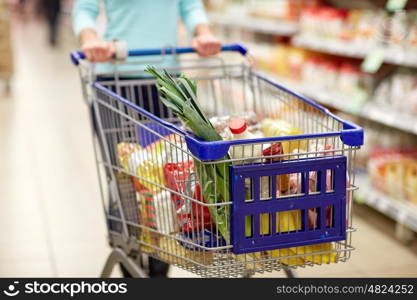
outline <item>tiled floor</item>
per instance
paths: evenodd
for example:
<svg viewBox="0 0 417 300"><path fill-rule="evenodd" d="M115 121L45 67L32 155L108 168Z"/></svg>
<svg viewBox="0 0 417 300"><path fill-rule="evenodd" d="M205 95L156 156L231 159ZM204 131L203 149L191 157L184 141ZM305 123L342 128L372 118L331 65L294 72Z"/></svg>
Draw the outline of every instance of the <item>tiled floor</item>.
<svg viewBox="0 0 417 300"><path fill-rule="evenodd" d="M98 275L109 251L106 240L106 234L94 162L87 111L81 97L77 71L69 62L68 51L76 44L67 36L59 50L46 47L43 28L35 23L15 26L15 41L16 71L12 96L0 100L0 276L55 276L94 277ZM354 244L357 248L348 263L299 270L299 276L359 277L374 276L417 276L417 251L415 245L406 247L397 242L393 236L393 223L369 209L360 208L355 215L358 232L354 234ZM193 276L178 269L172 269L171 276ZM281 277L281 273L263 274L262 276ZM114 276L120 275L117 271Z"/></svg>

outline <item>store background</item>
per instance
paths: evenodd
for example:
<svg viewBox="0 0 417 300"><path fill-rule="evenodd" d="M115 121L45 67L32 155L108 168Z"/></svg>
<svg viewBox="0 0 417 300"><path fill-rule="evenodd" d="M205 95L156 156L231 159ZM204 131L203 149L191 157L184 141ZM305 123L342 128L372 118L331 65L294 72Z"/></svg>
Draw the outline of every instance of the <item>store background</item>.
<svg viewBox="0 0 417 300"><path fill-rule="evenodd" d="M356 248L348 262L297 270L300 276L356 277L417 276L417 192L417 9L417 1L409 1L405 10L388 16L384 8L387 1L326 1L272 0L240 1L213 0L206 2L215 31L224 42L241 42L248 46L259 68L269 76L314 99L339 114L364 126L366 133L365 147L361 150L357 169L360 188L354 208L354 226L359 229L353 236L353 244ZM86 107L83 103L77 71L69 62L68 52L78 47L73 36L69 17L72 1L62 1L57 45L50 45L46 22L36 8L36 0L26 0L26 6L18 6L19 0L11 0L12 13L5 5L6 0L0 0L0 226L0 276L90 277L98 276L109 252L92 148L90 126ZM171 276L194 276L177 269L172 269ZM258 276L283 276L282 273L266 273ZM319 9L310 7L319 2L327 6ZM364 69L378 69L373 73L364 73ZM384 62L378 67L378 57Z"/></svg>

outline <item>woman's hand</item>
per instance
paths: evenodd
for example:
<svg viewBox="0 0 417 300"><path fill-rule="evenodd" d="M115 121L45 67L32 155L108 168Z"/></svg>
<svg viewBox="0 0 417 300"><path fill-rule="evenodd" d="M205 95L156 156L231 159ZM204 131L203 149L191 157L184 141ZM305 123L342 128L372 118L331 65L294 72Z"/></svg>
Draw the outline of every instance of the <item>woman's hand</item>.
<svg viewBox="0 0 417 300"><path fill-rule="evenodd" d="M192 41L192 46L197 52L201 56L205 57L209 56L214 55L220 52L221 48L221 44L219 40L212 34L207 24L202 24L197 26L195 36Z"/></svg>
<svg viewBox="0 0 417 300"><path fill-rule="evenodd" d="M82 30L80 37L81 41L81 48L87 59L92 62L105 62L110 60L115 54L115 47L113 43L109 42L99 39L94 31L90 29Z"/></svg>

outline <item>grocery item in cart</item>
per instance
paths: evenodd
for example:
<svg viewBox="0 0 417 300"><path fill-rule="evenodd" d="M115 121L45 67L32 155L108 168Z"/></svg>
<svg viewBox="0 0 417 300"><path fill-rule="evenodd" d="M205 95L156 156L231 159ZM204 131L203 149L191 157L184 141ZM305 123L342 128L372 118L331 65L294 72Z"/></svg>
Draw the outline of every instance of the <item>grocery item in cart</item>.
<svg viewBox="0 0 417 300"><path fill-rule="evenodd" d="M213 224L208 207L200 204L198 202L204 203L205 201L202 196L200 184L195 177L195 171L193 161L181 163L167 163L164 167L164 173L166 186L177 193L171 193L171 199L174 205L179 225L180 232L188 232L200 230L203 228L213 228ZM192 201L180 195L185 195L199 202Z"/></svg>
<svg viewBox="0 0 417 300"><path fill-rule="evenodd" d="M222 116L216 116L209 119L217 133L225 140L232 140L233 138L232 132L230 131L229 126L230 120L235 118L242 119L246 122L247 126L247 130L251 133L255 134L259 133L259 125L257 121L257 115L253 112L247 112L243 113L237 113L232 115Z"/></svg>
<svg viewBox="0 0 417 300"><path fill-rule="evenodd" d="M258 144L249 144L245 145L237 145L233 146L230 152L232 158L246 160L251 159L254 161L259 160L262 155L262 145ZM233 140L252 140L256 139L256 136L248 131L248 127L246 121L240 118L232 118L229 123L229 128L233 136Z"/></svg>
<svg viewBox="0 0 417 300"><path fill-rule="evenodd" d="M310 142L308 147L316 153L308 155L300 155L300 158L310 158L328 156L333 156L334 154L332 145L328 144L324 145L321 143L314 142ZM317 172L309 172L309 193L319 192L320 186ZM299 174L290 174L290 182L291 190L295 191L295 193L301 193L302 191L301 183L302 181ZM310 229L315 229L317 225L317 211L314 209L310 209L308 213L309 213L309 225ZM332 170L327 170L325 176L326 183L325 186L327 192L333 190L333 175ZM332 226L332 216L333 214L332 209L329 205L326 209L326 226ZM346 194L346 205L349 205L351 201L349 191ZM349 179L347 175L346 180L346 186L349 187ZM298 151L294 149L294 153L298 153Z"/></svg>
<svg viewBox="0 0 417 300"><path fill-rule="evenodd" d="M167 158L164 143L159 140L156 142L149 145L145 148L143 148L139 145L122 143L118 144L118 155L121 166L128 172L136 175L134 180L140 185L149 190L160 192L160 187L157 185L163 185L164 181L163 176L163 165Z"/></svg>
<svg viewBox="0 0 417 300"><path fill-rule="evenodd" d="M166 234L171 234L178 231L178 224L175 215L173 204L170 198L169 192L164 191L157 193L145 189L136 192L139 206L139 223L147 228L142 227L139 238L145 243L151 245L157 245L160 237L159 232ZM158 230L158 233L154 232ZM149 230L154 229L155 231Z"/></svg>
<svg viewBox="0 0 417 300"><path fill-rule="evenodd" d="M272 250L267 252L271 257L275 258L298 255L312 253L316 253L320 251L330 251L334 249L332 243L323 243L321 244L309 245L301 247L294 247L283 249ZM276 227L276 231L282 233L300 230L302 225L301 214L299 210L288 211L278 213ZM285 264L292 266L303 265L307 262L322 263L329 263L337 261L337 253L330 253L328 254L316 254L312 256L308 256L284 259L281 261Z"/></svg>
<svg viewBox="0 0 417 300"><path fill-rule="evenodd" d="M261 121L261 129L265 137L272 137L287 136L298 135L303 134L301 130L292 126L291 124L284 120L267 118ZM300 148L301 149L306 149L306 141L304 140L299 143L297 141L291 142L287 141L282 143L282 146L285 154L292 153L296 149Z"/></svg>
<svg viewBox="0 0 417 300"><path fill-rule="evenodd" d="M137 192L137 196L139 205L139 221L142 226L146 226L148 228L141 228L141 231L139 235L139 239L145 244L144 249L148 251L152 251L152 247L148 247L145 245L158 245L158 241L159 235L155 232L149 229L157 230L156 217L156 210L154 200L155 193L145 189Z"/></svg>
<svg viewBox="0 0 417 300"><path fill-rule="evenodd" d="M178 240L171 237L162 236L159 241L159 246L163 251L159 252L159 257L165 261L171 264L178 264L182 266L187 266L192 267L196 263L208 266L213 265L214 255L216 255L212 252L202 251L198 251L190 250L182 246Z"/></svg>
<svg viewBox="0 0 417 300"><path fill-rule="evenodd" d="M161 232L165 234L169 234L173 233L178 232L178 223L176 217L175 209L170 197L170 193L164 190L153 197L152 201L155 208L156 216L156 228Z"/></svg>
<svg viewBox="0 0 417 300"><path fill-rule="evenodd" d="M278 192L279 191L283 194L289 193L289 174L284 174L276 177L276 183ZM282 143L278 142L273 144L269 147L263 150L263 156L268 157L285 154L284 153ZM282 161L284 157L274 157L267 159L267 162L275 162Z"/></svg>

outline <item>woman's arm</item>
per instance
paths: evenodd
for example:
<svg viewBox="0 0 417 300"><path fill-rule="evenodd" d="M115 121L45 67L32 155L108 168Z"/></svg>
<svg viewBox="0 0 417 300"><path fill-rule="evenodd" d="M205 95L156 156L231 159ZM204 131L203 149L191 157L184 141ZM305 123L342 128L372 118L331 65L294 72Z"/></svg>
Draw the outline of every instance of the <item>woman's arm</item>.
<svg viewBox="0 0 417 300"><path fill-rule="evenodd" d="M74 4L72 15L74 31L79 38L81 44L81 48L89 61L96 62L102 62L107 61L114 55L115 51L113 43L111 43L104 41L97 36L96 27L96 22L99 12L99 4L100 0L76 0Z"/></svg>
<svg viewBox="0 0 417 300"><path fill-rule="evenodd" d="M221 45L219 41L213 34L210 29L208 24L208 20L202 4L201 0L180 0L180 11L181 17L189 32L194 35L192 42L192 47L202 56L208 56L216 54L220 51Z"/></svg>

